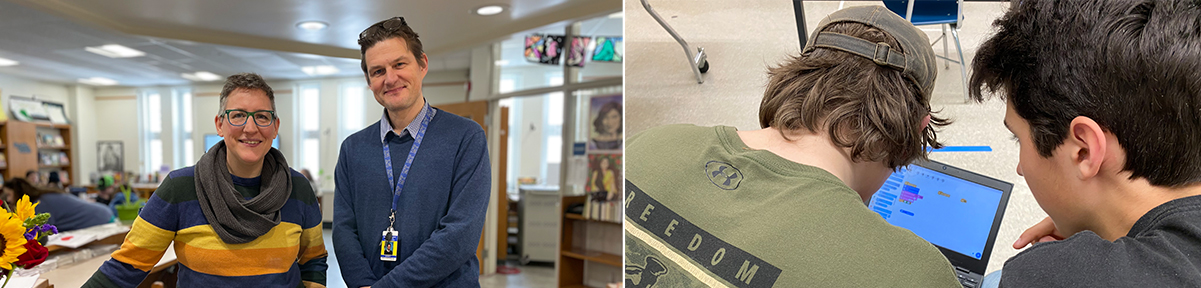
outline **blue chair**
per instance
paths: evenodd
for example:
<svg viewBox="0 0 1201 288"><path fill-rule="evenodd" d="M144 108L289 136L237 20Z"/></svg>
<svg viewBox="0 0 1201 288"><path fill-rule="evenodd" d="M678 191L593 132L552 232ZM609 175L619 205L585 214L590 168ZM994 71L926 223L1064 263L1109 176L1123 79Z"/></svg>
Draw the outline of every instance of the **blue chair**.
<svg viewBox="0 0 1201 288"><path fill-rule="evenodd" d="M953 62L961 66L961 71L965 103L968 99L968 94L966 68L958 32L959 23L962 19L962 0L897 0L892 1L882 1L889 10L906 19L916 26L931 25L940 25L942 29L942 35L931 44L932 45L943 42L944 54L935 56L943 59L945 67L949 70L949 64ZM958 61L948 58L947 30L948 26L954 39L958 54Z"/></svg>

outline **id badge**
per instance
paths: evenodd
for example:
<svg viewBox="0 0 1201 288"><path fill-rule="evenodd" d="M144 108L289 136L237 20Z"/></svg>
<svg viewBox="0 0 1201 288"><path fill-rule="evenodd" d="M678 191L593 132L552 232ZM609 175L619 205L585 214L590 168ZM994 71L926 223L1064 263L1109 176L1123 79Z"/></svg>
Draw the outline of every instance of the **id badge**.
<svg viewBox="0 0 1201 288"><path fill-rule="evenodd" d="M398 239L398 233L390 227L382 232L381 241L380 259L383 261L397 261Z"/></svg>

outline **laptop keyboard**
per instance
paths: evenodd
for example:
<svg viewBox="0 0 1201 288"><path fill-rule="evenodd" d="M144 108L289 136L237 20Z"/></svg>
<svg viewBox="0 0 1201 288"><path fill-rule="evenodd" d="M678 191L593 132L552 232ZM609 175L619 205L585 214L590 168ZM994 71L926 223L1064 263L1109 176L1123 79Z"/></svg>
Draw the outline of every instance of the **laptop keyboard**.
<svg viewBox="0 0 1201 288"><path fill-rule="evenodd" d="M956 271L957 276L960 283L965 287L970 288L974 288L979 286L978 280L975 279L969 275L960 271Z"/></svg>

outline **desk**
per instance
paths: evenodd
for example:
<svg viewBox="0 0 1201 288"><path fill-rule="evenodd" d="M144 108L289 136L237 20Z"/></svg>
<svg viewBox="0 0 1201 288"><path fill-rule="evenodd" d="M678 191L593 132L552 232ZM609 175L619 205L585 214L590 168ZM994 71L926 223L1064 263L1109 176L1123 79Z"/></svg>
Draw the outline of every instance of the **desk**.
<svg viewBox="0 0 1201 288"><path fill-rule="evenodd" d="M41 275L41 277L48 286L35 286L38 287L48 287L52 288L56 285L59 287L81 287L100 267L103 263L111 258L111 255L100 255L88 260L80 262L73 263L67 266L62 266L56 269ZM151 269L149 275L146 279L139 287L149 287L154 281L158 281L163 275L163 270L178 264L173 244L167 248L166 252L154 268ZM172 287L176 284L174 280L169 283L164 283L168 287Z"/></svg>

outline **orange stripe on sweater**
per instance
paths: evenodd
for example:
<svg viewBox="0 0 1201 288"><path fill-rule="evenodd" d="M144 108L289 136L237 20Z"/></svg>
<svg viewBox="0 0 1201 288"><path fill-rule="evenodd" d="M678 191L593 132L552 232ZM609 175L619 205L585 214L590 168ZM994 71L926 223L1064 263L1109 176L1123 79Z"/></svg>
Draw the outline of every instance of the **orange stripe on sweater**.
<svg viewBox="0 0 1201 288"><path fill-rule="evenodd" d="M181 243L176 243L178 259L180 263L197 272L207 274L221 276L249 276L284 273L288 271L297 260L299 253L299 246L275 248L228 250L218 250L208 249L187 245L177 246Z"/></svg>

